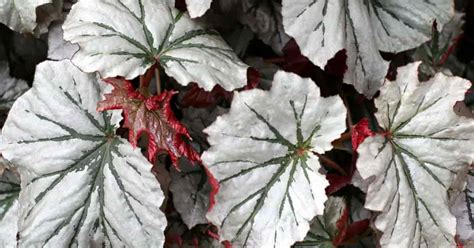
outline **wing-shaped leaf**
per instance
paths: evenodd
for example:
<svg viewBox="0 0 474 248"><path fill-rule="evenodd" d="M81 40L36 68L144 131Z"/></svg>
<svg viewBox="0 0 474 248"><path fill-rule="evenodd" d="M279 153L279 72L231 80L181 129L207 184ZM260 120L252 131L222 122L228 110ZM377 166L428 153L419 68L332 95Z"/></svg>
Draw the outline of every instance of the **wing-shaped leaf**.
<svg viewBox="0 0 474 248"><path fill-rule="evenodd" d="M356 165L363 179L371 179L367 192L365 207L374 211L381 212L375 220L375 226L384 233L380 240L382 246L389 247L454 247L454 235L456 231L456 220L449 210L447 199L447 191L451 185L457 172L474 161L474 123L472 119L457 116L452 109L456 101L463 100L465 93L471 84L462 78L448 77L440 73L428 81L421 84L418 80L418 62L399 68L396 81L386 81L375 103L378 110L376 117L381 127L385 129L386 134L369 137L358 147L359 158Z"/></svg>
<svg viewBox="0 0 474 248"><path fill-rule="evenodd" d="M324 68L328 60L334 56L339 50L345 49L347 54L347 63L348 69L344 76L344 83L353 84L359 92L371 97L378 91L388 70L388 62L381 57L379 50L387 52L398 52L416 47L430 38L432 22L436 19L440 26L448 21L453 11L453 2L449 0L381 0L361 1L339 0L283 0L283 22L285 30L290 36L294 37L300 47L303 54L319 67Z"/></svg>
<svg viewBox="0 0 474 248"><path fill-rule="evenodd" d="M269 246L287 247L304 238L309 229L309 223L317 214L322 214L326 197L324 188L329 184L320 172L321 166L315 152L320 153L331 149L331 142L338 137L345 129L346 110L340 98L336 97L322 98L318 87L309 79L303 79L296 75L280 71L275 76L271 91L255 89L235 94L230 112L220 117L204 131L209 135L208 140L211 146L202 156L203 162L219 182L219 191L216 197L216 204L208 214L208 219L220 229L221 240L229 240L237 247L245 246L254 247Z"/></svg>
<svg viewBox="0 0 474 248"><path fill-rule="evenodd" d="M106 84L97 79L95 75L83 73L68 61L64 60L59 62L45 62L38 65L33 88L17 100L13 106L3 129L2 154L19 168L22 180L22 190L20 194L20 222L19 227L20 247L63 247L67 246L86 247L94 246L135 247L157 247L163 245L166 220L163 213L158 209L164 199L158 183L150 170L152 166L141 154L140 150L134 148L125 140L115 136L115 127L121 115L97 112L96 107Z"/></svg>
<svg viewBox="0 0 474 248"><path fill-rule="evenodd" d="M212 0L186 0L187 8L188 11L191 18L194 18L202 16L210 7L212 2Z"/></svg>
<svg viewBox="0 0 474 248"><path fill-rule="evenodd" d="M0 23L3 23L11 29L18 32L33 32L35 29L41 33L45 32L50 22L61 17L62 0L0 0Z"/></svg>
<svg viewBox="0 0 474 248"><path fill-rule="evenodd" d="M146 97L134 89L130 81L119 79L106 79L114 88L110 94L106 94L104 100L98 103L98 110L101 111L113 109L123 109L125 116L125 127L129 128L129 140L135 148L142 132L146 133L149 139L148 152L148 159L153 162L158 151L166 151L169 155L174 165L177 166L179 157L185 157L192 161L200 161L199 154L188 144L183 140L183 136L191 139L187 130L176 118L170 106L170 102L175 92L165 91L157 96Z"/></svg>
<svg viewBox="0 0 474 248"><path fill-rule="evenodd" d="M18 229L18 197L20 190L20 179L15 170L5 169L0 175L0 247L16 247L16 237ZM4 158L0 158L2 160Z"/></svg>
<svg viewBox="0 0 474 248"><path fill-rule="evenodd" d="M10 76L10 72L8 63L2 61L0 64L0 110L9 109L12 105L15 100L30 88L25 81L20 79L16 79Z"/></svg>
<svg viewBox="0 0 474 248"><path fill-rule="evenodd" d="M130 79L142 74L155 63L160 63L164 68L167 74L175 78L180 84L185 85L191 82L195 82L208 91L218 84L228 91L245 86L247 66L240 61L229 46L224 42L217 32L206 29L190 19L188 15L166 5L165 1L145 0L130 1L114 0L84 0L74 5L63 26L65 39L74 43L78 43L81 48L73 58L73 62L83 70L87 72L99 71L103 77L123 76Z"/></svg>

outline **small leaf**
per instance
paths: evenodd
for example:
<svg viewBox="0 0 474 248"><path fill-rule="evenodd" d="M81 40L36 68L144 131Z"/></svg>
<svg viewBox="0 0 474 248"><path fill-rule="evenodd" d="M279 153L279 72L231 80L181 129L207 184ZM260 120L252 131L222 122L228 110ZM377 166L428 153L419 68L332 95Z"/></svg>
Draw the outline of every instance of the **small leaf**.
<svg viewBox="0 0 474 248"><path fill-rule="evenodd" d="M379 90L390 64L382 58L379 51L395 53L414 48L430 39L432 21L436 19L440 26L448 22L453 12L453 4L451 0L383 0L361 1L339 0L282 0L283 23L285 31L296 40L302 52L306 56L316 65L323 69L329 59L342 49L346 49L348 69L344 75L344 83L353 84L357 91L370 98Z"/></svg>
<svg viewBox="0 0 474 248"><path fill-rule="evenodd" d="M33 88L17 100L13 106L3 129L1 149L4 157L18 167L22 181L22 189L20 195L19 247L64 247L68 246L83 247L159 247L163 245L166 220L159 208L163 200L163 195L155 177L150 171L152 166L142 155L139 149L135 149L125 140L115 135L115 130L120 118L119 113L100 113L96 111L96 106L107 85L99 80L96 75L83 73L67 60L56 62L44 62L37 66Z"/></svg>
<svg viewBox="0 0 474 248"><path fill-rule="evenodd" d="M359 158L357 162L357 168L362 178L369 181L365 206L369 210L380 212L375 221L375 227L384 233L379 241L383 247L450 247L455 245L456 220L448 209L447 192L452 183L457 172L474 161L474 120L456 115L453 110L453 105L458 101L463 100L465 92L469 89L470 83L462 78L448 77L439 73L427 82L419 83L418 78L418 67L420 63L418 62L399 68L396 81L386 81L375 104L378 111L375 115L380 125L385 131L385 135L376 135L368 138L358 147Z"/></svg>
<svg viewBox="0 0 474 248"><path fill-rule="evenodd" d="M65 39L74 43L79 43L80 51L74 55L73 62L83 70L87 72L99 71L104 78L120 76L131 79L143 74L154 64L158 63L164 68L166 73L176 79L180 84L186 85L193 81L208 92L217 84L229 91L245 86L247 66L240 61L229 46L222 39L216 31L206 29L192 20L188 16L169 6L162 0L144 0L128 1L114 0L110 1L102 0L82 0L74 5L63 26Z"/></svg>
<svg viewBox="0 0 474 248"><path fill-rule="evenodd" d="M318 214L322 214L326 197L324 188L329 184L320 172L321 166L315 153L322 153L332 148L331 142L345 130L346 111L341 99L337 97L322 98L318 88L312 80L301 78L294 74L278 71L275 76L271 91L256 89L235 93L230 112L220 117L204 131L209 135L208 140L211 146L202 156L204 164L219 182L219 190L214 208L207 214L208 219L218 227L221 240L229 240L235 247L290 246L295 242L303 239L309 229L309 222Z"/></svg>
<svg viewBox="0 0 474 248"><path fill-rule="evenodd" d="M129 140L135 148L137 146L137 142L142 132L146 133L149 139L148 152L148 159L153 162L157 151L166 151L169 155L174 165L178 167L178 158L185 157L192 161L200 161L199 154L194 151L193 148L184 141L183 136L189 139L191 139L186 128L177 120L171 108L170 103L171 99L176 92L166 91L157 96L146 97L134 89L131 83L126 80L113 78L105 80L114 87L113 91L105 96L105 100L98 103L98 110L101 111L115 109L123 109L125 117L125 123L124 127L129 128Z"/></svg>
<svg viewBox="0 0 474 248"><path fill-rule="evenodd" d="M210 195L212 191L212 185L208 182L205 170L202 167L192 166L191 162L181 158L180 165L181 171L178 171L174 168L171 169L171 179L170 190L173 194L173 202L176 209L180 214L183 221L189 229L190 229L199 224L204 224L208 223L206 216L207 211L210 206Z"/></svg>

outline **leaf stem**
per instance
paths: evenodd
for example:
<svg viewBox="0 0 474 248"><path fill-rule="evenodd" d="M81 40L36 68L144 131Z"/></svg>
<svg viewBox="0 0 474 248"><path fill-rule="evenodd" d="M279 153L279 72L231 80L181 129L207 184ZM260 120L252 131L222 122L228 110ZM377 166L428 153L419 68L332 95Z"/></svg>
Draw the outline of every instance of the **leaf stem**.
<svg viewBox="0 0 474 248"><path fill-rule="evenodd" d="M325 156L313 151L313 155L314 153L320 160L323 163L327 166L337 171L341 174L345 176L347 176L347 174L345 170L338 164L337 163L326 156Z"/></svg>

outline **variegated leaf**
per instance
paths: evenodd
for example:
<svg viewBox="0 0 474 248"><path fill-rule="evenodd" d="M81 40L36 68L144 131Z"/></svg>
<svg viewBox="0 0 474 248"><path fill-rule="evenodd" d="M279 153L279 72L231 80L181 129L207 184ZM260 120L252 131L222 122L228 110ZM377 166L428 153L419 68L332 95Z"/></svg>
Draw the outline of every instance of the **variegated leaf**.
<svg viewBox="0 0 474 248"><path fill-rule="evenodd" d="M324 190L328 183L321 173L321 167L316 153L323 153L332 148L331 142L345 130L346 109L338 96L322 98L318 87L309 79L303 79L294 74L279 71L275 75L271 91L255 89L235 94L230 112L220 117L209 127L205 131L209 136L208 140L211 146L202 156L202 160L209 170L219 182L219 192L216 197L216 204L207 215L208 219L218 227L221 240L229 240L237 247L247 246L252 247L287 247L304 238L309 229L309 223L315 215L322 214L327 197Z"/></svg>
<svg viewBox="0 0 474 248"><path fill-rule="evenodd" d="M229 46L225 43L216 31L206 29L189 18L188 14L184 14L169 6L164 1L146 0L129 1L115 0L82 0L74 5L63 26L65 39L74 43L78 43L81 49L73 56L73 62L83 70L87 72L99 71L103 77L125 76L128 80L142 74L155 63L159 63L164 68L166 73L176 79L180 84L185 85L191 82L196 82L201 87L209 91L217 84L229 91L246 85L246 76L247 66L240 61Z"/></svg>
<svg viewBox="0 0 474 248"><path fill-rule="evenodd" d="M359 92L371 98L379 89L388 70L388 62L383 59L378 51L391 52L399 52L416 47L430 39L432 22L436 19L440 27L449 20L453 10L453 0L372 0L368 1L356 0L283 0L283 24L286 32L296 40L302 52L306 56L316 65L323 68L329 59L333 57L339 50L346 49L348 69L344 76L344 82L353 85Z"/></svg>
<svg viewBox="0 0 474 248"><path fill-rule="evenodd" d="M453 181L457 172L474 161L474 120L454 114L453 107L456 102L462 100L470 84L467 80L438 73L430 81L419 83L418 78L418 67L420 63L413 63L398 69L397 80L392 82L387 80L381 90L381 95L374 101L377 108L376 118L386 134L369 137L358 147L359 158L356 166L363 180L370 178L365 207L380 213L375 220L375 227L384 233L379 241L383 247L455 247L456 220L449 210L447 192Z"/></svg>
<svg viewBox="0 0 474 248"><path fill-rule="evenodd" d="M134 149L127 141L115 135L116 126L120 118L119 113L100 113L95 110L106 85L94 75L83 73L67 60L56 62L44 62L37 66L33 88L17 100L13 106L3 129L2 152L5 157L18 167L22 178L20 200L19 245L23 247L63 247L67 246L84 247L96 246L115 247L160 247L164 241L163 231L167 223L164 215L159 209L163 199L163 195L147 161L138 149Z"/></svg>

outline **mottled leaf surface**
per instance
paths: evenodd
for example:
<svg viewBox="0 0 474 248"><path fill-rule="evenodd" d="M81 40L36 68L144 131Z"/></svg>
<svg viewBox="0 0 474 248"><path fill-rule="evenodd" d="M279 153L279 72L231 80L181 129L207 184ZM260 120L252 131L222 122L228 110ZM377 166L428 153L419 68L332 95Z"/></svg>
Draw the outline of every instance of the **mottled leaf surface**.
<svg viewBox="0 0 474 248"><path fill-rule="evenodd" d="M163 245L166 220L159 208L163 200L163 195L156 179L150 171L152 166L141 154L140 150L134 148L125 140L115 135L115 129L120 117L119 113L100 113L95 110L106 85L93 74L85 74L66 60L58 62L45 62L38 65L33 88L16 101L4 126L1 149L4 157L18 167L22 178L20 200L19 245L23 247L63 247L67 246L86 247L94 246L117 247L158 247Z"/></svg>
<svg viewBox="0 0 474 248"><path fill-rule="evenodd" d="M357 167L363 180L370 178L365 206L369 210L381 212L375 220L375 227L384 233L379 241L383 247L454 247L454 236L456 232L456 220L449 210L447 192L457 173L474 160L474 120L456 115L453 109L454 104L464 98L464 94L470 86L469 81L456 77L449 77L439 73L427 82L418 82L418 63L413 63L399 69L396 82L386 81L375 104L378 110L375 114L379 124L385 131L385 135L376 135L365 139L358 149L359 156Z"/></svg>
<svg viewBox="0 0 474 248"><path fill-rule="evenodd" d="M253 247L270 246L287 247L304 238L309 229L309 222L317 215L323 213L324 203L327 199L324 189L328 184L324 176L320 171L321 167L318 158L314 153L322 153L332 148L331 142L345 130L346 111L340 97L322 98L318 87L309 79L303 79L296 75L280 71L275 75L273 85L270 91L256 89L235 93L230 112L220 117L209 127L205 131L209 136L208 140L211 146L202 156L203 162L219 183L219 191L216 197L216 204L207 215L208 219L218 227L221 240L229 240L236 247L246 246Z"/></svg>

